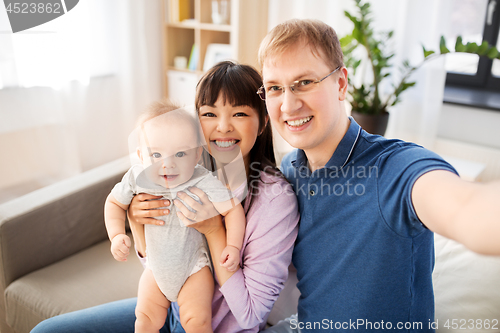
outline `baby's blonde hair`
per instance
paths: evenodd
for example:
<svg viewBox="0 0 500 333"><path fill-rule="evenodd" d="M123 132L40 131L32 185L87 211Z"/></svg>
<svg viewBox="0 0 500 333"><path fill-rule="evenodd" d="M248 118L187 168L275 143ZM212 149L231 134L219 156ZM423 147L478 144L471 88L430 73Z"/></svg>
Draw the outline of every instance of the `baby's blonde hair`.
<svg viewBox="0 0 500 333"><path fill-rule="evenodd" d="M140 114L138 118L135 126L144 130L143 125L147 122L157 117L170 112L175 111L176 115L181 119L187 120L189 124L193 127L197 136L197 141L200 146L202 146L203 142L201 134L201 130L198 119L193 115L192 115L181 106L167 99L162 100L153 102L149 107Z"/></svg>

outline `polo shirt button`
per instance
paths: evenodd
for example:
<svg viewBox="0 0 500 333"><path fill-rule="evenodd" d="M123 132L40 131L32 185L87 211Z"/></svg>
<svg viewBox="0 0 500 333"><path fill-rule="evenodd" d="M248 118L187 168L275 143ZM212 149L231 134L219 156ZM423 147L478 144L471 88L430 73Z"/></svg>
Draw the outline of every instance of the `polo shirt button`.
<svg viewBox="0 0 500 333"><path fill-rule="evenodd" d="M309 194L312 196L314 196L316 194L314 190L310 190Z"/></svg>

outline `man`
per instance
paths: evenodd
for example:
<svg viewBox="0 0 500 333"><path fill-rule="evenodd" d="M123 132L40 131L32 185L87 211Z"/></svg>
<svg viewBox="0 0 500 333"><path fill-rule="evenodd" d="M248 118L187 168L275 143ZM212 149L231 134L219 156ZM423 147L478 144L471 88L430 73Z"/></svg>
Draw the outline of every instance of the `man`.
<svg viewBox="0 0 500 333"><path fill-rule="evenodd" d="M297 318L290 319L287 333L299 328L304 332L331 330L384 331L433 332L431 324L434 320L434 300L432 286L432 273L434 262L433 232L458 241L477 252L485 254L500 254L500 211L497 204L500 200L500 183L478 184L461 180L454 169L437 155L417 145L368 134L346 115L344 104L347 88L347 74L339 41L333 29L318 20L290 20L273 28L262 42L259 53L264 85L258 93L265 100L272 124L281 136L297 149L283 158L281 168L297 194L301 215L300 228L293 256L299 282L300 295Z"/></svg>

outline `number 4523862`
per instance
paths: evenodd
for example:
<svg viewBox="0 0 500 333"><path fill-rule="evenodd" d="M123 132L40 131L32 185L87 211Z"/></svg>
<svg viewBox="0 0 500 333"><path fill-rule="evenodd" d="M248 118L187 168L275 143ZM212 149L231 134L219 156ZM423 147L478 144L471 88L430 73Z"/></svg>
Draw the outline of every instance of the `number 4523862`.
<svg viewBox="0 0 500 333"><path fill-rule="evenodd" d="M498 325L499 322L498 319L475 319L477 320L471 319L448 319L443 326L448 329L470 329L474 330L483 329L493 329L497 330L499 326Z"/></svg>
<svg viewBox="0 0 500 333"><path fill-rule="evenodd" d="M61 14L61 6L60 2L56 2L52 3L9 3L6 8L7 13L16 13L14 14L23 13L29 14L28 13L34 14L35 13L46 13L51 14L49 13Z"/></svg>

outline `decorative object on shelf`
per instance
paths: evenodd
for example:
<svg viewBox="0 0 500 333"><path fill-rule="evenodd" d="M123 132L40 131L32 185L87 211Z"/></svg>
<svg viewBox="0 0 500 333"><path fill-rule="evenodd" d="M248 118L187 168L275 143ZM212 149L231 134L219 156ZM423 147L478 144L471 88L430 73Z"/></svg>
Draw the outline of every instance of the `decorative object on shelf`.
<svg viewBox="0 0 500 333"><path fill-rule="evenodd" d="M203 67L203 71L207 71L214 65L221 61L228 60L232 60L232 50L231 45L227 44L222 44L212 43L207 46Z"/></svg>
<svg viewBox="0 0 500 333"><path fill-rule="evenodd" d="M393 31L376 33L371 26L372 21L370 6L368 2L360 0L354 0L358 12L355 16L345 10L344 15L354 23L352 32L340 39L346 67L351 68L353 75L363 61L368 61L373 73L373 81L369 83L363 83L357 86L352 82L350 76L348 84L349 100L352 106L351 116L367 131L376 134L384 135L388 120L388 109L401 101L401 93L414 86L416 82L409 82L410 75L428 60L450 52L447 48L445 38L441 37L440 46L438 52L423 49L424 59L420 64L413 66L405 59L401 69L402 79L396 84L392 85L393 90L386 96L381 96L380 89L381 82L391 76L390 68L393 66L390 61L395 54L384 47L393 36ZM473 43L463 44L460 36L456 39L455 52L473 53L482 56L486 56L492 59L500 59L500 55L496 47L484 42L480 45ZM366 49L367 59L360 59L354 51L359 47Z"/></svg>
<svg viewBox="0 0 500 333"><path fill-rule="evenodd" d="M177 69L186 69L187 67L188 62L186 57L182 56L176 56L174 59L174 67Z"/></svg>
<svg viewBox="0 0 500 333"><path fill-rule="evenodd" d="M193 44L191 51L191 52L188 65L188 69L193 71L197 70L198 63L199 59L199 50L197 44Z"/></svg>
<svg viewBox="0 0 500 333"><path fill-rule="evenodd" d="M228 7L229 5L228 0L212 0L212 12L211 16L212 18L212 22L215 24L228 24Z"/></svg>

